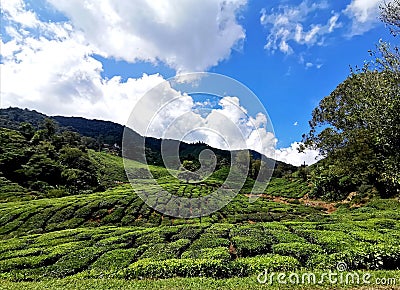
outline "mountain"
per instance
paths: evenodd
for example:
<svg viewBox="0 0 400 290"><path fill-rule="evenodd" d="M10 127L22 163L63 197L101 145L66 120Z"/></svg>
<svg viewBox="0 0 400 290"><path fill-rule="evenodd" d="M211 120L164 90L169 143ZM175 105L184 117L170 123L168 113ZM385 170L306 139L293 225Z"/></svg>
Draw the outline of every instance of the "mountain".
<svg viewBox="0 0 400 290"><path fill-rule="evenodd" d="M49 116L33 110L11 107L4 109L0 109L0 127L16 130L20 128L21 123L25 122L30 123L37 129L46 118L50 118L56 122L60 131L74 131L84 136L90 137L96 140L97 142L111 146L115 144L121 147L122 143L122 138L125 130L126 137L130 139L130 144L134 144L131 151L133 152L132 159L138 160L143 162L143 154L138 155L138 152L142 151L142 145L145 144L146 155L147 163L151 164L164 166L161 154L161 149L162 139L150 137L144 137L124 126L110 121L96 120L92 120L80 117ZM199 153L205 149L211 149L215 154L219 162L223 160L230 162L231 151L213 148L207 144L201 143L188 144L184 142L180 142L179 146L180 160L193 158L198 159ZM274 175L279 177L287 172L294 172L298 167L278 161L267 158L268 162L275 162L275 171ZM249 150L253 159L257 160L261 159L262 154L253 150ZM164 140L164 146L175 146L176 140ZM163 157L168 159L168 156Z"/></svg>
<svg viewBox="0 0 400 290"><path fill-rule="evenodd" d="M22 122L26 122L31 124L37 129L47 116L34 110L15 108L11 107L6 109L0 109L0 127L6 128L14 130L18 130Z"/></svg>
<svg viewBox="0 0 400 290"><path fill-rule="evenodd" d="M63 127L70 128L75 131L84 136L92 137L92 138L101 140L104 143L113 145L114 144L121 146L121 142L124 130L124 126L113 122L108 121L96 120L91 120L80 117L53 116L52 119L56 121L59 125Z"/></svg>

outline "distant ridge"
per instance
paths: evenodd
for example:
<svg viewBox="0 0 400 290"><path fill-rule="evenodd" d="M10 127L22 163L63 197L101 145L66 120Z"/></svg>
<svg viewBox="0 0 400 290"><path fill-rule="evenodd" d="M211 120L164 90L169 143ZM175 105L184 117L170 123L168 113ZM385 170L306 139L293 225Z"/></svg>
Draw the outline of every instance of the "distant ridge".
<svg viewBox="0 0 400 290"><path fill-rule="evenodd" d="M88 119L81 117L49 116L34 110L24 109L13 107L4 109L0 109L0 127L10 128L8 129L18 130L21 123L25 122L30 123L35 127L38 128L45 118L51 118L58 124L60 130L69 130L74 131L84 136L90 137L110 145L116 144L122 146L122 139L124 132L125 126L113 122L94 119ZM229 159L230 155L230 151L213 148L205 143L190 144L181 142L180 147L181 157L186 157L190 154L196 157L203 149L208 148L213 150L215 154L221 158ZM145 137L146 151L153 155L157 165L162 165L161 150L161 145L162 139L150 137ZM295 171L297 167L280 161L275 161L275 168L279 167L284 171ZM144 137L131 129L129 135L142 142ZM253 150L248 150L254 159L261 159L262 154ZM170 140L172 143L177 141ZM272 161L272 159L268 158L267 159Z"/></svg>

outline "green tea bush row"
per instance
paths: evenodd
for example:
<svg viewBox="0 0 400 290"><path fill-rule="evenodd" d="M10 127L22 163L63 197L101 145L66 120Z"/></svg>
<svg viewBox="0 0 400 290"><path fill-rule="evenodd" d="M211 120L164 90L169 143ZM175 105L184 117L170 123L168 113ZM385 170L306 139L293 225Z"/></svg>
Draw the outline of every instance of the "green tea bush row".
<svg viewBox="0 0 400 290"><path fill-rule="evenodd" d="M193 250L194 249L189 249L184 252L181 257L181 258L186 259L210 259L227 261L231 260L231 256L227 247L217 247L213 248L204 248Z"/></svg>
<svg viewBox="0 0 400 290"><path fill-rule="evenodd" d="M228 262L223 260L211 259L173 259L161 261L155 261L148 259L140 260L129 266L124 272L124 278L132 279L151 278L193 277L216 277L223 278L237 276L247 276L257 274L264 270L273 271L288 271L298 269L300 266L299 262L293 257L286 257L274 255L275 256L265 256L249 258L243 258Z"/></svg>
<svg viewBox="0 0 400 290"><path fill-rule="evenodd" d="M322 248L318 245L307 243L294 242L292 243L284 243L276 244L272 246L273 253L278 254L282 256L289 256L294 257L304 265L310 256L314 254L321 254L324 252Z"/></svg>
<svg viewBox="0 0 400 290"><path fill-rule="evenodd" d="M100 256L90 267L92 269L104 271L114 271L122 269L126 267L133 262L134 259L137 258L137 255L140 250L139 248L133 248L129 249L118 249L109 251Z"/></svg>
<svg viewBox="0 0 400 290"><path fill-rule="evenodd" d="M164 260L168 259L179 258L180 254L190 245L191 241L187 239L181 239L174 242L166 243L167 244L164 243L150 244L147 250L142 254L140 258L143 259L147 258L151 258L154 260Z"/></svg>

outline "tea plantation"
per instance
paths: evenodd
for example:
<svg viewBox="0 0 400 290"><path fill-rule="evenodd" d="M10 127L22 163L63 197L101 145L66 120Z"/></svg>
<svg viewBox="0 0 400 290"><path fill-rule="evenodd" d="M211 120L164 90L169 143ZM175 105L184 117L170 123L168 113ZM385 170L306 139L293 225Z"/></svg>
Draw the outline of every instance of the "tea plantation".
<svg viewBox="0 0 400 290"><path fill-rule="evenodd" d="M400 205L399 200L372 198L363 205L352 203L337 203L335 212L328 215L323 207L314 207L302 201L310 187L295 174L282 178L273 178L264 194L254 201L247 196L246 186L234 200L217 212L207 217L188 219L173 218L159 213L144 203L137 193L155 194L159 188L142 177L143 165L136 163L130 166L133 186L127 182L120 157L89 151L90 158L100 170L104 182L113 185L107 191L56 197L40 196L4 179L1 183L2 192L0 206L0 289L63 289L67 288L88 289L152 289L258 289L266 286L257 282L257 275L266 270L270 272L294 272L335 270L338 262L346 263L349 271L369 271L375 277L398 276L400 264ZM165 168L152 167L152 172L158 179L158 184L170 192L185 197L204 196L212 192L222 183L218 178L218 174L199 184L183 183L170 179ZM168 200L158 199L155 204L167 206ZM323 285L308 285L312 288ZM278 289L283 285L272 285Z"/></svg>

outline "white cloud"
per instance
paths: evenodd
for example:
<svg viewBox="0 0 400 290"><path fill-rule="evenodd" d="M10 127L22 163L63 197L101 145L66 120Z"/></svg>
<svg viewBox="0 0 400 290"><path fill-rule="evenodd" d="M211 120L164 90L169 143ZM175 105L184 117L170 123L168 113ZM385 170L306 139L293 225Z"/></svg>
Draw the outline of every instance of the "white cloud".
<svg viewBox="0 0 400 290"><path fill-rule="evenodd" d="M262 8L260 20L261 24L268 28L269 32L265 48L273 52L279 50L285 54L291 54L295 51L290 43L296 43L300 45L314 46L315 45L322 45L324 41L324 36L331 33L342 24L338 22L339 14L335 13L327 20L325 24L311 24L306 26L305 24L312 14L319 11L328 9L329 7L326 1L311 4L308 0L304 0L299 6L280 5L277 10L266 11L268 10Z"/></svg>
<svg viewBox="0 0 400 290"><path fill-rule="evenodd" d="M178 70L203 70L228 57L235 44L245 37L244 30L236 22L236 15L242 6L246 4L246 0L218 1L187 1L176 6L174 1L143 1L139 2L125 1L51 1L55 7L64 12L71 20L66 22L48 22L40 21L36 13L28 8L22 0L2 1L2 20L7 35L1 36L1 107L15 106L32 108L50 114L74 115L111 120L121 123L125 123L133 104L148 90L164 80L160 75L144 75L140 78L123 81L117 75L111 79L102 78L102 64L91 56L95 54L131 61L143 60L162 61Z"/></svg>
<svg viewBox="0 0 400 290"><path fill-rule="evenodd" d="M108 79L102 77L102 64L91 56L97 49L86 41L85 37L81 32L77 31L68 23L41 22L33 11L28 11L23 1L2 1L2 21L8 34L8 40L1 39L1 53L2 61L0 65L1 73L1 107L15 106L33 109L49 114L56 114L82 116L116 121L122 124L126 122L130 109L135 101L149 89L165 79L157 74L149 76L144 74L141 78L128 80L124 82L118 76Z"/></svg>
<svg viewBox="0 0 400 290"><path fill-rule="evenodd" d="M305 153L299 153L297 149L300 145L301 143L297 142L293 142L290 147L286 148L277 149L276 152L276 160L282 161L297 166L301 166L305 161L306 165L310 165L315 163L322 158L317 150L308 149L303 152Z"/></svg>
<svg viewBox="0 0 400 290"><path fill-rule="evenodd" d="M360 35L368 31L374 27L379 21L378 17L379 15L379 4L382 3L382 0L352 0L350 4L346 8L344 11L345 14L352 19L351 35L349 36ZM390 0L386 2L391 2Z"/></svg>
<svg viewBox="0 0 400 290"><path fill-rule="evenodd" d="M26 9L26 6L23 0L7 0L1 2L1 12L5 14L15 22L21 25L26 28L32 28L40 26L41 22L38 20L37 15L33 12Z"/></svg>
<svg viewBox="0 0 400 290"><path fill-rule="evenodd" d="M41 24L40 30L53 31L60 35L64 34L68 36L50 39L43 37L37 38L31 35L20 35L25 32L15 30L20 36L6 42L1 41L1 54L3 59L0 65L1 73L1 107L11 106L26 107L50 114L74 115L111 120L121 123L125 123L133 103L143 94L155 85L164 79L158 74L150 76L145 75L137 79L129 79L124 83L119 76L111 79L105 79L101 76L102 64L90 56L94 49L82 42L82 35L69 30L68 24Z"/></svg>
<svg viewBox="0 0 400 290"><path fill-rule="evenodd" d="M275 158L275 148L277 141L273 133L266 130L268 119L266 115L259 113L254 117L248 115L246 109L241 106L239 98L227 96L220 99L217 108L211 101L195 102L191 96L172 89L169 82L164 82L144 96L136 105L127 126L140 133L149 136L166 139L175 139L189 142L202 141L214 147L229 150L235 150L249 148L264 154L269 157Z"/></svg>
<svg viewBox="0 0 400 290"><path fill-rule="evenodd" d="M8 36L1 39L1 107L15 106L33 109L52 115L56 114L109 120L125 124L132 109L146 92L163 82L164 78L158 74L146 75L135 79L129 78L124 82L118 75L110 79L102 77L103 64L91 56L95 53L131 61L141 60L162 61L179 70L204 69L229 56L231 50L237 41L244 38L244 30L236 23L235 14L246 1L187 1L173 8L173 2L160 1L156 6L152 0L135 6L131 2L89 1L59 1L52 3L71 18L71 22L43 22L20 1L2 1L2 15ZM164 82L161 91L153 91L153 96L137 117L145 122L136 124L138 131L146 129L148 135L159 137L170 137L188 140L203 140L213 146L228 149L252 148L273 158L276 154L290 163L298 161L289 149L275 150L276 138L271 132L267 132L267 117L260 113L255 116L249 116L237 97L226 97L220 100L218 109L214 109L207 116L196 113L193 108L199 105L189 96L176 91ZM160 115L153 119L153 113L166 100L171 101ZM203 128L189 137L184 134L195 128ZM143 126L150 117L152 121L152 127Z"/></svg>
<svg viewBox="0 0 400 290"><path fill-rule="evenodd" d="M57 9L70 18L75 28L82 30L87 41L98 49L98 53L106 57L113 57L131 62L142 61L149 61L155 63L160 61L180 72L185 71L203 71L218 64L221 60L227 59L232 51L245 37L245 30L236 22L236 15L248 0L208 0L200 1L196 0L176 1L158 0L115 1L109 0L98 1L94 0L83 1L77 0L47 0Z"/></svg>

